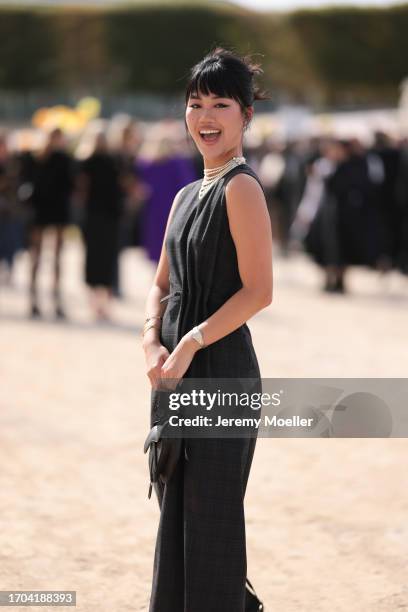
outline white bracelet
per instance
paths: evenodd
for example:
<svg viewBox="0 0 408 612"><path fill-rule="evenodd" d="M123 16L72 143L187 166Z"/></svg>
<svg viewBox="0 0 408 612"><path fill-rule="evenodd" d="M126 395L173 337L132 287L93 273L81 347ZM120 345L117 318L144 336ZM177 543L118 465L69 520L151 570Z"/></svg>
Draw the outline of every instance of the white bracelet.
<svg viewBox="0 0 408 612"><path fill-rule="evenodd" d="M205 345L204 340L201 330L197 327L199 326L195 326L190 332L191 335L196 341L200 346L202 349Z"/></svg>

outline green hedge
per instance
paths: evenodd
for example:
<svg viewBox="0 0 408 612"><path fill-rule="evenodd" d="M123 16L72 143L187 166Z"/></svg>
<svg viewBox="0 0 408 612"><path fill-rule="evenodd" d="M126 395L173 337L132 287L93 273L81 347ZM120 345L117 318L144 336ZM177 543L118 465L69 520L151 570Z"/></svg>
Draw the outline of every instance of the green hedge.
<svg viewBox="0 0 408 612"><path fill-rule="evenodd" d="M161 7L142 5L137 8L105 11L91 10L21 10L2 9L0 13L0 90L25 91L58 88L113 92L146 92L175 93L182 90L189 67L197 61L215 44L227 45L243 52L258 52L265 69L264 85L270 89L287 93L294 98L316 97L324 102L350 101L395 103L398 96L398 85L407 72L408 42L408 5L384 9L368 8L345 8L298 11L282 15L256 13L242 9L197 5L165 4Z"/></svg>
<svg viewBox="0 0 408 612"><path fill-rule="evenodd" d="M21 11L0 11L0 87L24 91L33 88L49 87L55 85L57 80L56 57L58 45L50 19L34 12Z"/></svg>
<svg viewBox="0 0 408 612"><path fill-rule="evenodd" d="M408 5L386 9L336 8L317 11L299 11L291 15L290 22L300 41L310 64L319 75L329 97L334 98L343 92L354 91L356 95L360 92L368 96L395 97L399 83L408 73L407 59L408 55Z"/></svg>

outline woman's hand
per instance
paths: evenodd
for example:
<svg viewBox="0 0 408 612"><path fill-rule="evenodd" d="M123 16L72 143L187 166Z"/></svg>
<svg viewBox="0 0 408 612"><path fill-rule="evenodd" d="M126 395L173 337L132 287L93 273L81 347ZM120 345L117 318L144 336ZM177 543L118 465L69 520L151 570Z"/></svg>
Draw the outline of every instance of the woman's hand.
<svg viewBox="0 0 408 612"><path fill-rule="evenodd" d="M170 354L166 347L156 340L155 342L146 343L143 347L145 352L145 356L147 368L147 374L151 382L152 388L157 389L159 386L162 375L161 372L162 365L166 362Z"/></svg>
<svg viewBox="0 0 408 612"><path fill-rule="evenodd" d="M190 336L187 333L180 341L176 347L166 360L161 369L161 382L164 387L171 390L175 389L190 365L195 354L200 348L199 344Z"/></svg>

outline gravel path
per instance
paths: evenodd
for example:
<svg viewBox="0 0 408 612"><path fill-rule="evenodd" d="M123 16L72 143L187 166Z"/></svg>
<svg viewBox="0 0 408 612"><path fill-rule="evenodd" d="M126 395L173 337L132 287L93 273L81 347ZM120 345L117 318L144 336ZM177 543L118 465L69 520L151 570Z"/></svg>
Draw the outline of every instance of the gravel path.
<svg viewBox="0 0 408 612"><path fill-rule="evenodd" d="M89 316L86 292L79 273L83 254L74 236L64 252L64 292L70 320L62 325L54 322L49 310L49 250L44 253L41 282L44 292L43 307L47 317L41 322L30 322L26 316L27 254L18 257L14 287L1 288L0 303L2 334L0 416L0 589L76 590L78 612L132 612L147 610L153 559L153 550L159 514L156 499L147 500L147 465L141 448L149 422L149 386L139 339L146 293L154 270L139 251L129 251L122 258L123 285L127 300L115 303L116 325L96 325ZM408 609L407 557L408 551L407 443L405 439L259 439L246 495L248 573L269 612L390 612ZM329 296L319 292L320 278L315 268L300 254L287 259L275 258L275 295L273 304L249 322L263 377L407 377L408 312L408 280L396 274L382 279L367 271L354 269L349 279L351 296Z"/></svg>

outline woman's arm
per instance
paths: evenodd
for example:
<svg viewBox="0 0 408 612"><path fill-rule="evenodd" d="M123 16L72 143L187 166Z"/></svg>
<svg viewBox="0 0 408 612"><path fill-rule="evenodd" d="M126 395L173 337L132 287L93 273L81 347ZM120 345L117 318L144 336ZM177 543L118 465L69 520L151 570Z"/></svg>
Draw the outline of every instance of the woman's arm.
<svg viewBox="0 0 408 612"><path fill-rule="evenodd" d="M151 288L148 294L145 307L145 317L162 316L167 305L159 302L168 293L169 287L169 268L167 255L165 247L165 243L171 218L177 205L181 193L184 188L182 188L177 193L173 201L168 217L159 260ZM145 333L143 340L143 346L156 343L160 343L158 330L153 328Z"/></svg>

